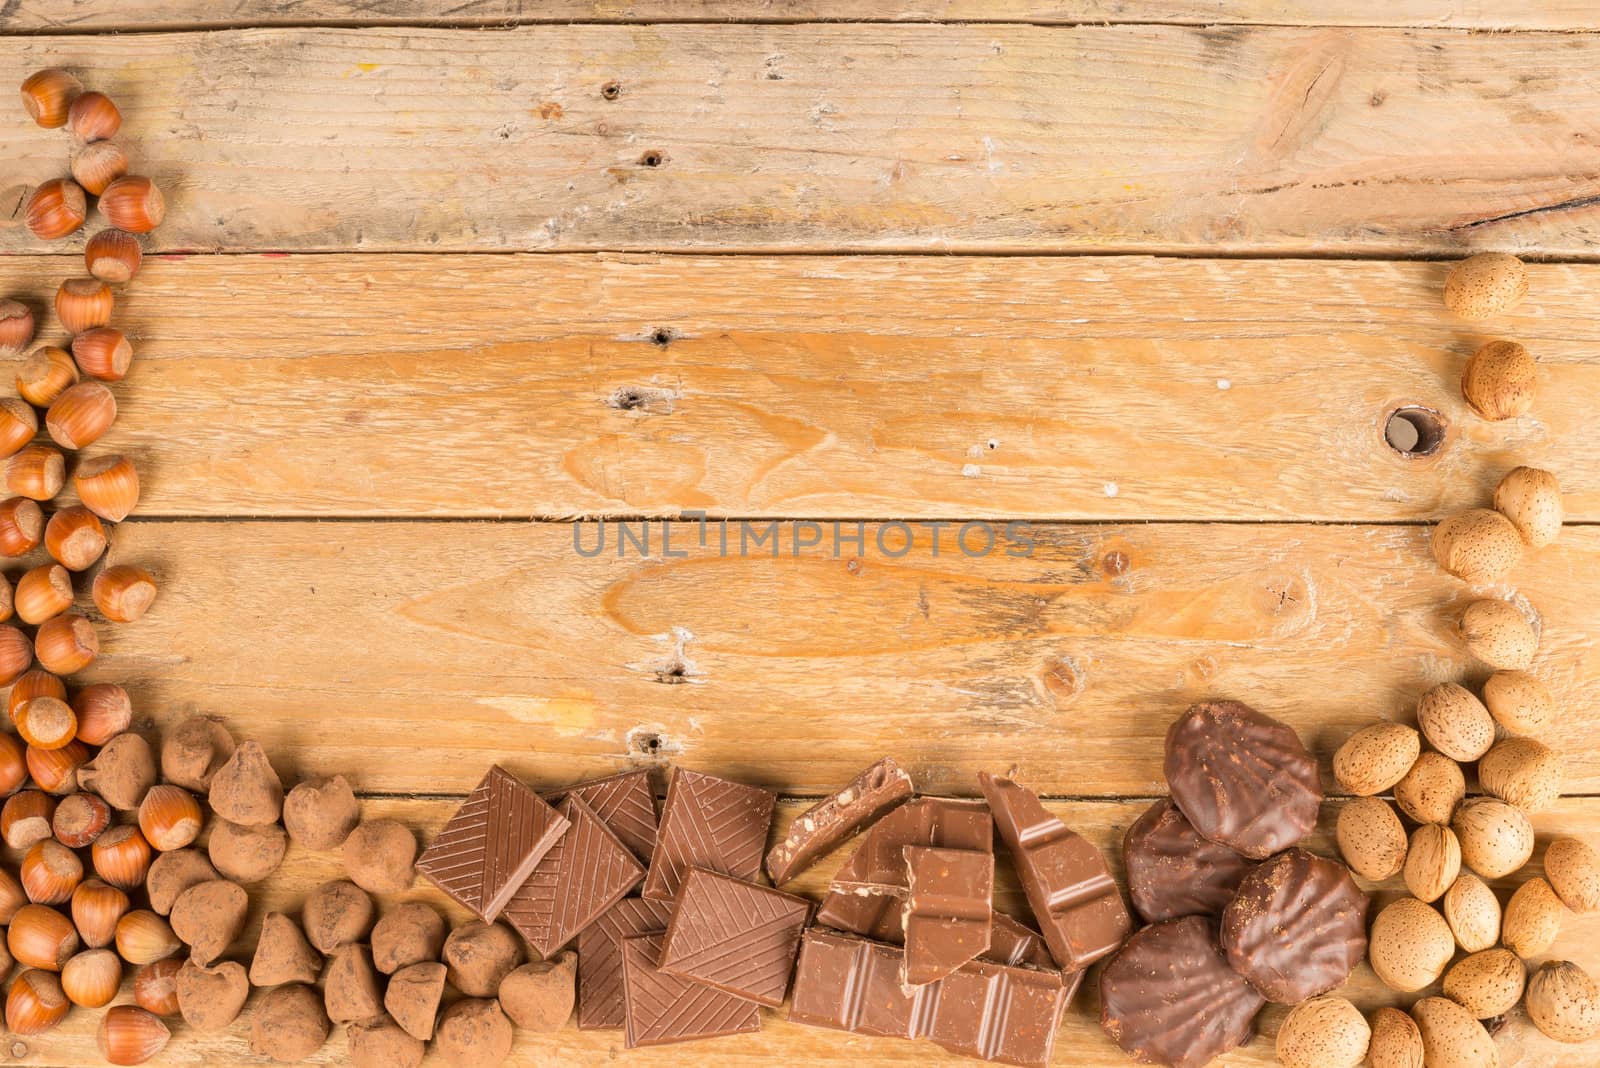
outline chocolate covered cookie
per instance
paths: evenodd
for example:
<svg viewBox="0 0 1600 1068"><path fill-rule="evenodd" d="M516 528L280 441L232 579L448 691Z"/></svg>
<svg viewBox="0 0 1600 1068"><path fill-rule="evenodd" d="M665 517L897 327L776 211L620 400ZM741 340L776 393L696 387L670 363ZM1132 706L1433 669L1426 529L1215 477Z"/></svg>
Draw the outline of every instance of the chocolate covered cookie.
<svg viewBox="0 0 1600 1068"><path fill-rule="evenodd" d="M1192 705L1169 729L1166 741L1165 772L1173 802L1199 834L1258 861L1296 844L1314 827L1323 796L1316 763L1290 727L1237 701L1218 701Z"/></svg>
<svg viewBox="0 0 1600 1068"><path fill-rule="evenodd" d="M1119 1046L1138 1061L1178 1068L1197 1068L1254 1037L1254 1020L1266 1002L1259 992L1228 966L1217 943L1212 921L1200 915L1161 922L1138 931L1107 962L1101 974L1102 1028Z"/></svg>
<svg viewBox="0 0 1600 1068"><path fill-rule="evenodd" d="M1369 901L1343 864L1295 848L1257 866L1241 883L1238 892L1223 913L1219 937L1229 964L1270 1001L1291 1005L1326 992L1342 984L1367 951L1366 920Z"/></svg>
<svg viewBox="0 0 1600 1068"><path fill-rule="evenodd" d="M1227 846L1203 838L1169 800L1156 801L1126 832L1123 843L1123 853L1130 894L1135 908L1146 922L1153 923L1189 915L1205 915L1217 919L1233 898L1239 884L1255 862Z"/></svg>

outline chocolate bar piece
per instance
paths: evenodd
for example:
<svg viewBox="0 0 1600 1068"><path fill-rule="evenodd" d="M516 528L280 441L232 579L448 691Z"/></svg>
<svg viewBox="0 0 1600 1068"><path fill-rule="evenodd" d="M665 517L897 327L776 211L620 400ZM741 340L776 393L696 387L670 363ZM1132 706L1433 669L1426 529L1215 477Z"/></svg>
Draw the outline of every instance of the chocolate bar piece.
<svg viewBox="0 0 1600 1068"><path fill-rule="evenodd" d="M885 757L853 778L849 783L796 817L782 840L772 847L766 858L766 871L774 885L781 885L800 874L860 830L910 798L913 788L910 776L891 758Z"/></svg>
<svg viewBox="0 0 1600 1068"><path fill-rule="evenodd" d="M1253 1038L1255 1018L1266 1000L1225 962L1210 918L1194 915L1141 928L1106 964L1101 973L1102 1027L1117 1045L1140 1062L1179 1068L1197 1068Z"/></svg>
<svg viewBox="0 0 1600 1068"><path fill-rule="evenodd" d="M656 845L641 895L656 900L672 900L690 869L698 867L748 881L759 879L775 798L766 790L679 768L672 773L658 831Z"/></svg>
<svg viewBox="0 0 1600 1068"><path fill-rule="evenodd" d="M663 944L659 965L662 971L711 986L737 997L772 1007L781 1005L788 988L800 937L813 908L810 901L773 889L699 869L692 869L681 885Z"/></svg>
<svg viewBox="0 0 1600 1068"><path fill-rule="evenodd" d="M558 808L572 825L510 899L504 911L505 918L541 956L548 959L640 882L645 873L642 865L611 830L577 796L568 795Z"/></svg>
<svg viewBox="0 0 1600 1068"><path fill-rule="evenodd" d="M672 903L652 901L640 898L625 898L616 903L578 935L578 1029L583 1030L619 1030L624 1027L625 1013L622 943L625 938L641 934L664 933L671 916Z"/></svg>
<svg viewBox="0 0 1600 1068"><path fill-rule="evenodd" d="M553 804L568 794L576 795L597 815L640 860L648 864L653 853L657 830L657 816L649 769L639 769L576 784L566 790L544 795Z"/></svg>
<svg viewBox="0 0 1600 1068"><path fill-rule="evenodd" d="M1199 834L1258 861L1296 844L1314 828L1323 796L1317 765L1291 727L1233 700L1194 704L1172 724L1167 733L1164 771L1173 801Z"/></svg>
<svg viewBox="0 0 1600 1068"><path fill-rule="evenodd" d="M1128 829L1123 840L1123 853L1129 889L1135 909L1146 922L1154 923L1187 915L1220 916L1254 862L1229 847L1203 838L1169 800L1158 800Z"/></svg>
<svg viewBox="0 0 1600 1068"><path fill-rule="evenodd" d="M947 978L922 987L902 988L899 980L903 954L899 948L813 927L804 935L794 984L790 1021L874 1037L925 1038L952 1052L1021 1068L1042 1068L1050 1061L1056 1028L1065 1003L1066 989L1058 972L972 961Z"/></svg>
<svg viewBox="0 0 1600 1068"><path fill-rule="evenodd" d="M1132 924L1121 894L1099 850L1046 811L1034 793L1008 779L980 772L980 782L1001 837L1009 849L1037 923L1057 964L1065 971L1077 971L1115 950L1130 932Z"/></svg>
<svg viewBox="0 0 1600 1068"><path fill-rule="evenodd" d="M815 923L877 941L899 945L904 943L903 900L885 895L860 895L829 892L815 915ZM990 948L980 957L996 963L1053 969L1057 966L1040 934L1020 921L1001 913L992 915ZM1069 982L1082 973L1069 973Z"/></svg>
<svg viewBox="0 0 1600 1068"><path fill-rule="evenodd" d="M1261 863L1241 882L1237 894L1221 915L1220 942L1230 965L1271 1002L1294 1005L1342 985L1367 952L1366 920L1370 898L1357 886L1346 865L1295 848Z"/></svg>
<svg viewBox="0 0 1600 1068"><path fill-rule="evenodd" d="M904 849L908 874L908 893L903 909L904 950L902 985L919 986L941 980L989 949L992 925L993 853L909 846Z"/></svg>
<svg viewBox="0 0 1600 1068"><path fill-rule="evenodd" d="M884 894L904 898L907 880L904 851L908 845L993 852L993 822L983 801L972 799L922 797L906 803L879 820L864 834L861 843L835 875L832 885L833 891L856 894Z"/></svg>
<svg viewBox="0 0 1600 1068"><path fill-rule="evenodd" d="M486 921L493 922L517 889L568 829L569 821L519 780L499 766L493 766L416 862L417 870L457 902Z"/></svg>
<svg viewBox="0 0 1600 1068"><path fill-rule="evenodd" d="M664 935L646 934L623 939L626 1021L626 1047L631 1048L662 1045L760 1030L759 1006L714 988L662 972L657 965Z"/></svg>

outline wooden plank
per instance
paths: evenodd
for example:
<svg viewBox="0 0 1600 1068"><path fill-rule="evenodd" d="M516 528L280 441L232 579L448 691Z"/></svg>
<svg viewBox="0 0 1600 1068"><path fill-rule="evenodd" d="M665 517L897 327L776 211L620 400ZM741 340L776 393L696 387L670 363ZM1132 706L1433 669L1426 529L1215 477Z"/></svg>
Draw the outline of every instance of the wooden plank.
<svg viewBox="0 0 1600 1068"><path fill-rule="evenodd" d="M143 622L103 630L104 655L91 674L127 683L141 712L163 722L194 708L221 713L313 772L362 767L365 786L386 791L466 792L494 756L532 777L599 774L651 760L677 759L797 793L821 792L887 752L908 763L929 790L968 789L978 769L1013 766L1048 793L1140 797L1160 788L1163 734L1174 716L1195 699L1232 695L1286 720L1323 756L1374 717L1410 718L1417 695L1437 681L1481 678L1451 631L1470 591L1431 562L1425 528L1225 525L1033 526L1031 556L999 535L989 556L964 556L946 527L937 558L926 526L903 556L903 530L867 527L865 547L834 543L831 529L794 556L792 529L741 557L737 527L723 556L716 526L702 549L693 524L673 525L668 559L655 525L649 559L616 557L616 526L601 557L575 553L574 531L593 549L593 525L446 523L138 523L117 529L112 559L144 563L163 579L166 592ZM1600 527L1579 527L1517 568L1513 595L1538 613L1543 637L1536 669L1573 712L1554 741L1566 747L1571 792L1600 791L1600 750L1584 743L1589 692L1600 671L1595 604L1600 604Z"/></svg>
<svg viewBox="0 0 1600 1068"><path fill-rule="evenodd" d="M11 71L64 63L126 105L126 134L139 165L170 191L170 214L155 240L164 249L449 250L719 249L724 250L1121 251L1431 254L1489 245L1575 258L1595 254L1600 221L1600 99L1577 73L1600 65L1600 36L1372 29L827 25L536 26L497 32L426 29L294 29L16 39L7 46ZM0 156L15 164L6 203L64 169L65 139L17 120L0 130ZM0 251L43 250L22 227L0 233Z"/></svg>
<svg viewBox="0 0 1600 1068"><path fill-rule="evenodd" d="M570 1025L555 1035L520 1034L510 1065L525 1068L604 1063L623 1055L630 1065L681 1065L686 1055L708 1068L768 1068L773 1065L849 1063L867 1068L913 1068L924 1065L957 1067L974 1063L946 1054L926 1043L863 1039L787 1023L785 1010L763 1012L763 1032L689 1046L624 1051L619 1033L580 1032ZM342 876L336 857L313 855L293 848L282 870L253 897L252 929L232 956L245 961L260 916L270 910L295 911L312 886ZM1098 990L1092 976L1064 1018L1053 1063L1060 1068L1084 1068L1129 1063L1098 1027ZM1502 1062L1526 1068L1578 1068L1592 1064L1592 1048L1558 1044L1541 1036L1519 1010L1497 1038ZM252 1002L227 1034L203 1037L179 1026L161 1064L226 1066L262 1063L247 1052ZM1107 852L1121 880L1119 845L1123 832L1149 802L1051 803L1053 811ZM100 1013L76 1009L59 1031L24 1040L27 1051L15 1057L62 1066L97 1066L104 1063L94 1046L93 1031ZM1560 834L1600 835L1600 801L1588 798L1566 800L1556 810L1535 818L1541 841ZM1600 921L1591 916L1569 918L1549 956L1575 960L1593 972L1600 971ZM455 801L366 801L367 815L396 817L430 836L452 812ZM1234 1068L1276 1065L1271 1039L1287 1009L1271 1006L1260 1019L1260 1037L1222 1062ZM1341 991L1366 1011L1381 1005L1406 1005L1416 998L1389 992L1363 964ZM997 907L1017 915L1027 915L1007 864L998 869ZM796 890L817 899L843 851L802 878ZM465 922L466 914L429 887L417 887L405 899L426 901L446 911L456 923ZM346 1064L344 1036L337 1032L310 1064ZM1336 810L1330 804L1310 847L1332 856L1331 825ZM1537 861L1527 871L1499 883L1502 900L1510 889L1539 870ZM1400 882L1394 879L1375 887L1380 903L1399 895ZM799 803L781 805L780 828L800 810ZM434 1056L426 1064L444 1064Z"/></svg>
<svg viewBox="0 0 1600 1068"><path fill-rule="evenodd" d="M318 0L292 3L274 0L22 0L0 11L0 30L6 33L140 31L156 29L328 24L344 26L427 25L503 27L512 24L584 21L615 22L702 21L769 22L832 21L915 22L933 21L1057 23L1127 23L1319 25L1564 30L1595 29L1600 22L1588 0L1533 0L1523 4L1487 5L1469 0L1356 0L1335 4L1314 0L1145 0L1135 6L1119 0L750 0L397 0L374 6L369 0Z"/></svg>
<svg viewBox="0 0 1600 1068"><path fill-rule="evenodd" d="M1438 303L1444 267L1435 264L1053 258L300 256L201 258L150 262L117 313L140 353L131 378L118 388L123 415L101 447L134 454L148 470L142 515L675 516L687 509L732 516L1420 521L1485 502L1504 472L1518 463L1546 464L1563 479L1569 518L1600 521L1600 439L1589 431L1600 372L1593 303L1600 267L1537 265L1524 312L1493 325L1536 351L1544 371L1535 412L1511 423L1484 423L1459 399L1459 367L1487 334L1452 319ZM1383 439L1387 414L1403 404L1431 407L1450 423L1444 447L1427 460L1400 456ZM74 260L0 259L0 288L46 308L56 279L80 267Z"/></svg>

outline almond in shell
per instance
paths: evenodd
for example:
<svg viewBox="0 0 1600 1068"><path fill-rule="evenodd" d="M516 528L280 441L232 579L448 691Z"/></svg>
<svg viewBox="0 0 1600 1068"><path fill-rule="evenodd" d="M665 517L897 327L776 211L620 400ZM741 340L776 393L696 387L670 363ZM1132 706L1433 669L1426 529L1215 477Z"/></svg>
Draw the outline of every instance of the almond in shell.
<svg viewBox="0 0 1600 1068"><path fill-rule="evenodd" d="M1343 788L1356 795L1367 796L1380 793L1393 787L1413 765L1420 753L1421 741L1416 730L1406 725L1389 722L1378 722L1357 731L1335 753L1333 764L1335 778Z"/></svg>
<svg viewBox="0 0 1600 1068"><path fill-rule="evenodd" d="M1432 903L1443 896L1459 875L1461 864L1461 850L1455 834L1449 827L1441 824L1426 824L1417 828L1411 837L1404 867L1404 880L1408 889L1419 900Z"/></svg>
<svg viewBox="0 0 1600 1068"><path fill-rule="evenodd" d="M1336 824L1336 839L1341 855L1349 867L1361 877L1374 881L1381 881L1399 873L1405 863L1408 845L1405 829L1398 816L1388 802L1376 797L1358 797L1348 801L1341 807Z"/></svg>
<svg viewBox="0 0 1600 1068"><path fill-rule="evenodd" d="M1426 1068L1499 1068L1498 1052L1493 1039L1479 1021L1465 1008L1445 998L1429 997L1416 1002L1411 1012L1419 1027L1424 1045Z"/></svg>
<svg viewBox="0 0 1600 1068"><path fill-rule="evenodd" d="M1397 900L1380 911L1371 928L1368 951L1369 963L1381 981L1395 991L1410 992L1422 989L1438 979L1454 955L1455 940L1443 916L1427 904L1410 897Z"/></svg>
<svg viewBox="0 0 1600 1068"><path fill-rule="evenodd" d="M1600 1033L1600 989L1584 969L1571 961L1550 961L1541 965L1527 986L1527 1014L1542 1033L1558 1041L1569 1043L1585 1042Z"/></svg>
<svg viewBox="0 0 1600 1068"><path fill-rule="evenodd" d="M1449 968L1443 979L1443 991L1446 997L1461 1005L1481 1021L1510 1012L1522 998L1526 977L1524 965L1517 955L1504 948L1493 948L1464 957Z"/></svg>
<svg viewBox="0 0 1600 1068"><path fill-rule="evenodd" d="M1470 602L1463 611L1459 623L1459 633L1469 653L1490 668L1497 670L1526 670L1532 663L1538 647L1538 636L1526 617L1517 607L1506 601L1490 598Z"/></svg>
<svg viewBox="0 0 1600 1068"><path fill-rule="evenodd" d="M1528 816L1523 811L1496 798L1474 797L1459 805L1450 825L1459 839L1463 862L1473 871L1486 879L1497 879L1519 870L1531 859L1534 846L1534 831Z"/></svg>
<svg viewBox="0 0 1600 1068"><path fill-rule="evenodd" d="M1493 947L1500 940L1502 911L1497 895L1483 880L1470 873L1461 873L1445 894L1442 903L1445 917L1460 947L1469 953L1476 953Z"/></svg>
<svg viewBox="0 0 1600 1068"><path fill-rule="evenodd" d="M1525 671L1497 671L1483 685L1483 699L1493 718L1508 731L1514 734L1540 736L1551 730L1559 716L1560 709L1552 693L1538 678Z"/></svg>
<svg viewBox="0 0 1600 1068"><path fill-rule="evenodd" d="M1569 836L1552 841L1546 851L1544 862L1546 878L1562 902L1572 911L1582 914L1600 912L1600 854L1584 841Z"/></svg>
<svg viewBox="0 0 1600 1068"><path fill-rule="evenodd" d="M1474 509L1447 518L1436 526L1432 536L1432 548L1437 561L1449 573L1471 584L1487 585L1499 582L1515 567L1523 551L1522 539L1515 526L1499 512L1487 509Z"/></svg>
<svg viewBox="0 0 1600 1068"><path fill-rule="evenodd" d="M1517 467L1507 474L1495 490L1493 501L1495 509L1507 517L1518 530L1526 544L1534 548L1546 547L1558 538L1564 518L1564 512L1559 481L1554 474L1546 470L1528 467Z"/></svg>
<svg viewBox="0 0 1600 1068"><path fill-rule="evenodd" d="M1506 905L1501 938L1505 946L1524 959L1538 956L1546 952L1559 935L1563 922L1570 912L1545 878L1533 878L1517 889Z"/></svg>
<svg viewBox="0 0 1600 1068"><path fill-rule="evenodd" d="M1371 1034L1368 1056L1371 1068L1425 1068L1425 1057L1421 1034L1415 1021L1404 1011L1390 1007L1376 1009L1371 1018Z"/></svg>
<svg viewBox="0 0 1600 1068"><path fill-rule="evenodd" d="M1480 760L1478 770L1480 784L1487 793L1531 813L1547 810L1559 799L1564 779L1564 761L1560 755L1539 741L1529 738L1508 738L1495 744Z"/></svg>
<svg viewBox="0 0 1600 1068"><path fill-rule="evenodd" d="M1395 801L1405 815L1419 823L1449 823L1456 808L1465 796L1465 776L1459 764L1441 753L1429 751L1421 753L1412 768L1393 789Z"/></svg>
<svg viewBox="0 0 1600 1068"><path fill-rule="evenodd" d="M1494 721L1486 707L1467 688L1455 683L1444 683L1427 690L1419 700L1417 710L1418 723L1424 737L1440 752L1455 761L1464 762L1475 761L1489 749L1495 738Z"/></svg>

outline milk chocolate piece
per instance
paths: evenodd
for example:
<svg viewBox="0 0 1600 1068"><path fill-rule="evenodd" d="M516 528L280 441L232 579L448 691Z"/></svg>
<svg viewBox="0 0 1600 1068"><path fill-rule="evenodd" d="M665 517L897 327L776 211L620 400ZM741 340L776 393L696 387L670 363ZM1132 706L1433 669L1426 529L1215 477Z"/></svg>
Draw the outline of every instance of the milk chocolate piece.
<svg viewBox="0 0 1600 1068"><path fill-rule="evenodd" d="M673 900L687 871L696 867L753 882L760 876L775 798L766 790L679 768L672 773L656 839L656 844L642 892L643 897L659 900Z"/></svg>
<svg viewBox="0 0 1600 1068"><path fill-rule="evenodd" d="M1138 1061L1178 1068L1197 1068L1252 1039L1255 1019L1266 1001L1253 987L1229 967L1218 946L1212 921L1202 916L1191 916L1151 925L1136 932L1104 966L1100 979L1103 1030L1125 1051Z"/></svg>
<svg viewBox="0 0 1600 1068"><path fill-rule="evenodd" d="M790 1021L875 1037L926 1038L949 1051L1002 1064L1040 1068L1050 1061L1056 1028L1067 997L1060 973L972 960L946 979L908 990L900 985L903 952L896 947L814 927L804 934L794 985Z"/></svg>
<svg viewBox="0 0 1600 1068"><path fill-rule="evenodd" d="M1270 1001L1293 1005L1341 985L1367 951L1366 918L1370 901L1343 864L1295 848L1260 864L1245 878L1222 916L1220 942L1230 965Z"/></svg>
<svg viewBox="0 0 1600 1068"><path fill-rule="evenodd" d="M624 897L581 932L578 938L578 1029L583 1030L619 1030L624 1027L625 1015L622 943L625 938L639 934L664 933L672 913L672 903Z"/></svg>
<svg viewBox="0 0 1600 1068"><path fill-rule="evenodd" d="M1233 700L1194 704L1170 726L1166 740L1165 774L1173 801L1199 834L1258 861L1296 844L1314 828L1323 796L1317 765L1291 727Z"/></svg>
<svg viewBox="0 0 1600 1068"><path fill-rule="evenodd" d="M989 949L992 925L993 855L987 852L909 846L904 849L908 874L908 893L903 909L904 954L901 981L905 986L919 986L941 980Z"/></svg>
<svg viewBox="0 0 1600 1068"><path fill-rule="evenodd" d="M595 813L640 860L648 864L653 853L657 831L657 817L653 790L648 769L640 769L576 784L563 791L547 794L545 799L554 804L568 794L576 795Z"/></svg>
<svg viewBox="0 0 1600 1068"><path fill-rule="evenodd" d="M1123 853L1130 895L1137 913L1147 922L1153 923L1189 915L1220 916L1254 862L1229 847L1201 837L1169 800L1158 800L1128 829L1123 842Z"/></svg>
<svg viewBox="0 0 1600 1068"><path fill-rule="evenodd" d="M787 991L800 938L813 907L808 900L716 873L693 868L682 883L661 948L659 967L663 972L708 985L738 998L773 1007L781 1005Z"/></svg>
<svg viewBox="0 0 1600 1068"><path fill-rule="evenodd" d="M663 972L657 965L664 935L628 936L621 945L625 970L626 1048L654 1046L756 1031L760 1029L759 1006L708 986Z"/></svg>
<svg viewBox="0 0 1600 1068"><path fill-rule="evenodd" d="M913 788L910 776L891 758L885 757L853 778L849 783L796 817L782 840L772 847L766 858L766 870L774 885L781 885L797 876L860 830L910 798Z"/></svg>
<svg viewBox="0 0 1600 1068"><path fill-rule="evenodd" d="M852 894L884 894L904 898L907 884L904 850L909 845L993 852L993 822L984 803L978 800L926 797L915 799L890 812L867 831L860 844L834 876L832 890Z"/></svg>
<svg viewBox="0 0 1600 1068"><path fill-rule="evenodd" d="M1116 950L1133 926L1120 892L1099 850L1048 812L1031 791L1008 779L981 772L979 778L1001 838L1009 848L1035 919L1057 964L1065 971L1077 971Z"/></svg>
<svg viewBox="0 0 1600 1068"><path fill-rule="evenodd" d="M503 916L543 958L552 956L641 881L645 873L642 865L610 829L576 795L568 795L558 809L572 825L507 903Z"/></svg>
<svg viewBox="0 0 1600 1068"><path fill-rule="evenodd" d="M886 895L860 895L829 892L815 915L815 923L877 941L900 945L904 943L903 900ZM980 958L996 963L1054 970L1058 968L1041 935L1020 921L1001 913L994 913L991 922L990 947ZM1082 972L1066 975L1074 990Z"/></svg>
<svg viewBox="0 0 1600 1068"><path fill-rule="evenodd" d="M500 767L494 765L416 862L416 869L456 901L488 922L492 922L524 881L567 830L569 821L520 781Z"/></svg>

